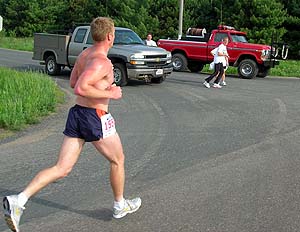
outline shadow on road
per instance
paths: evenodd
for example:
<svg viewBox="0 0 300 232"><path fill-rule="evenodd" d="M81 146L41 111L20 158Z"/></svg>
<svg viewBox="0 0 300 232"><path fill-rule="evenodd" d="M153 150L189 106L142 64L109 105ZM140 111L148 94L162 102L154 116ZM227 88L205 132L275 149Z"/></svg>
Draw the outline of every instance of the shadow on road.
<svg viewBox="0 0 300 232"><path fill-rule="evenodd" d="M68 206L54 202L36 197L33 197L29 200L37 204L42 205L53 208L74 213L81 215L82 215L95 219L105 221L111 221L112 219L112 210L110 209L105 208L93 210L84 210L74 209ZM19 194L17 192L6 189L0 188L0 195L3 197L7 195L15 194Z"/></svg>

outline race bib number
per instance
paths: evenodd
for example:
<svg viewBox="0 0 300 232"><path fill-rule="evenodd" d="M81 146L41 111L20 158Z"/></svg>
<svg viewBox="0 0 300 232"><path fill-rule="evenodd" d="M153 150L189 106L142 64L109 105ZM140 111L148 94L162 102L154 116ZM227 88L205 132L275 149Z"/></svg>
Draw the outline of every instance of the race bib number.
<svg viewBox="0 0 300 232"><path fill-rule="evenodd" d="M100 120L101 119L102 128L103 138L105 138L112 135L116 133L115 122L115 121L111 114L109 113L110 114L106 114L102 116L101 116Z"/></svg>

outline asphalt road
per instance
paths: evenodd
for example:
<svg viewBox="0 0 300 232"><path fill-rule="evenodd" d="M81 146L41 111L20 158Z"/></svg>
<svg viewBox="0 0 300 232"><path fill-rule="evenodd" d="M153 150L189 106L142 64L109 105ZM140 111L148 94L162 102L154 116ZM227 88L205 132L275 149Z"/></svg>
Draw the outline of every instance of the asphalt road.
<svg viewBox="0 0 300 232"><path fill-rule="evenodd" d="M118 131L122 140L126 157L126 197L140 196L143 202L141 210L120 220L111 219L112 195L108 179L109 171L109 164L90 144L86 145L78 163L70 176L47 187L29 201L21 222L21 231L65 232L112 231L151 232L197 231L206 232L282 232L299 231L300 225L300 155L300 80L293 78L280 78L270 77L245 80L234 77L227 77L228 86L221 89L206 89L201 84L207 75L184 73L173 73L164 83L147 85L141 82L131 82L129 86L123 87L123 99L116 101L112 101L110 109L116 119ZM68 108L72 104L73 96L68 84L68 72L63 75L53 78L66 92L67 102L59 108L58 113L49 116L38 125L33 126L15 136L0 142L0 195L12 194L20 192L38 171L51 165L56 161ZM31 60L32 54L5 50L0 49L0 66L9 66L22 70L26 69L41 70L41 66ZM0 223L0 231L8 231L1 214Z"/></svg>

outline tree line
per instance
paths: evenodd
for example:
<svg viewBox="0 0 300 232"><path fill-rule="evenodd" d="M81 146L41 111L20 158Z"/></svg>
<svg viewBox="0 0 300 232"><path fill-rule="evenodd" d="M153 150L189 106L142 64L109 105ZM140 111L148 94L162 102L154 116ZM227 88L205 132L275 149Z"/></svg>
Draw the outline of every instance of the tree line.
<svg viewBox="0 0 300 232"><path fill-rule="evenodd" d="M178 34L179 4L179 0L67 0L0 0L0 14L3 18L3 27L7 36L26 37L31 37L36 32L52 32L67 31L79 24L88 23L95 17L100 16L107 16L113 18L116 26L128 27L134 30L144 39L147 33L151 32L155 40L162 38L177 38ZM183 25L183 34L190 27L206 28L207 31L214 29L221 23L232 26L247 33L250 42L269 44L273 41L288 43L290 48L289 58L300 58L300 0L185 0L184 2Z"/></svg>

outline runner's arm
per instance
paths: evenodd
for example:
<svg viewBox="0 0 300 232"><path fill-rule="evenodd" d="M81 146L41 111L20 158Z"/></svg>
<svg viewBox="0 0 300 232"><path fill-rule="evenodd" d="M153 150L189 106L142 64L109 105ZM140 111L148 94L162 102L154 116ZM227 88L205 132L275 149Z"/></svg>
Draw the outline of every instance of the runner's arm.
<svg viewBox="0 0 300 232"><path fill-rule="evenodd" d="M81 96L89 98L108 98L117 99L121 97L121 87L113 86L112 83L107 83L104 79L111 75L113 81L113 72L111 63L109 60L99 59L91 61L86 70L82 73L78 79L74 89L74 93ZM97 83L103 83L103 88L96 87Z"/></svg>
<svg viewBox="0 0 300 232"><path fill-rule="evenodd" d="M78 67L77 62L76 62L72 70L70 78L70 87L73 88L75 87L77 81L79 76L78 75Z"/></svg>

